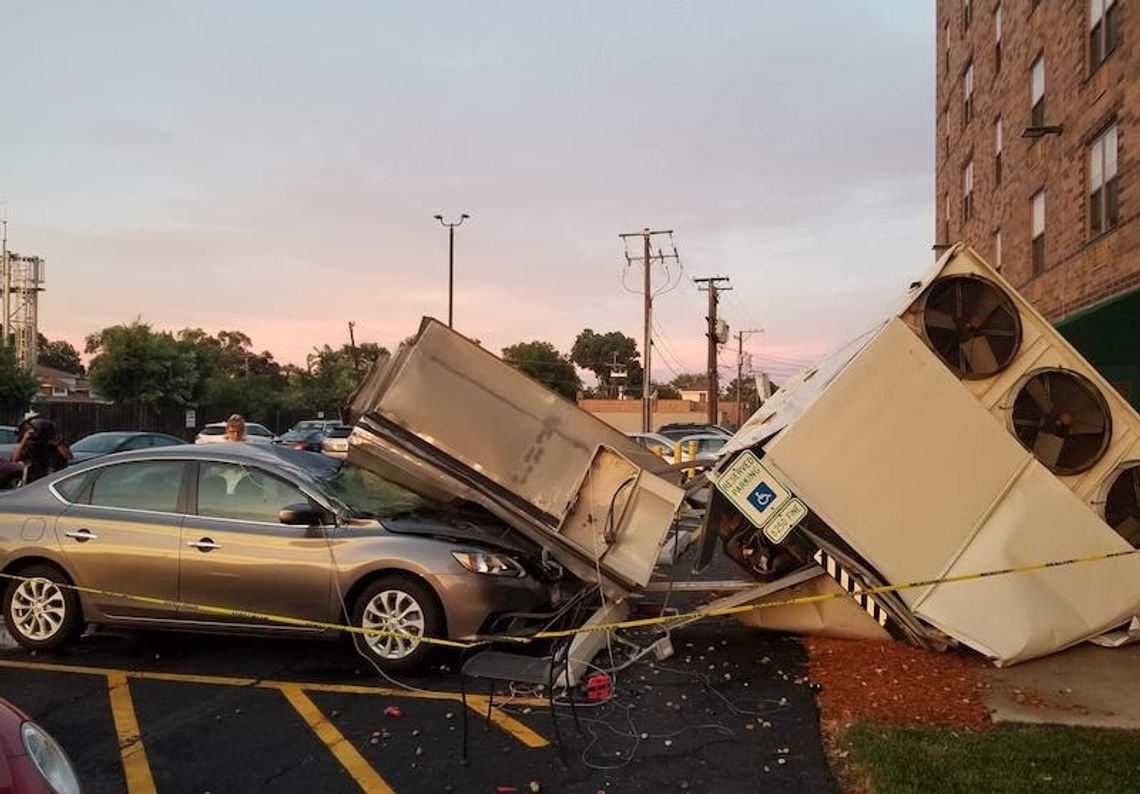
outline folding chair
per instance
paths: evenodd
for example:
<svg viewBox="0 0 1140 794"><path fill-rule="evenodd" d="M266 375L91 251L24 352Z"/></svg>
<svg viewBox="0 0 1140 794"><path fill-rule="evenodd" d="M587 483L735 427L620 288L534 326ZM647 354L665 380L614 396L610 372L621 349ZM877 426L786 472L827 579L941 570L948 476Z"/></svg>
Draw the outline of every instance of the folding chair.
<svg viewBox="0 0 1140 794"><path fill-rule="evenodd" d="M493 705L495 685L498 681L545 687L556 741L565 767L566 758L554 705L554 684L565 673L566 688L577 731L581 731L570 679L570 642L567 640L552 647L549 655L538 657L517 653L488 650L477 653L462 663L460 673L460 685L463 708L463 736L462 759L467 760L468 741L466 677L489 679L489 685L485 726L489 729Z"/></svg>

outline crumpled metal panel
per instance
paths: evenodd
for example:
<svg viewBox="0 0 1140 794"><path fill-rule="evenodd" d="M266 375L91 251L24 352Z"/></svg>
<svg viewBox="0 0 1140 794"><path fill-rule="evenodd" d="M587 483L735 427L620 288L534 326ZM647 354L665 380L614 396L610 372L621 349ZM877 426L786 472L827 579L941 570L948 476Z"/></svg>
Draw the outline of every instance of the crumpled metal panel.
<svg viewBox="0 0 1140 794"><path fill-rule="evenodd" d="M416 338L392 359L378 362L353 398L349 416L357 425L350 439L348 459L428 496L470 499L484 505L543 547L579 577L625 591L644 585L684 492L669 482L677 477L664 461L613 428L550 391L469 340L435 320L425 319ZM575 536L566 520L576 508L601 526L608 520L615 522L605 538ZM615 481L594 468L600 455L609 461L622 460L626 475ZM610 516L618 502L624 507L619 516Z"/></svg>

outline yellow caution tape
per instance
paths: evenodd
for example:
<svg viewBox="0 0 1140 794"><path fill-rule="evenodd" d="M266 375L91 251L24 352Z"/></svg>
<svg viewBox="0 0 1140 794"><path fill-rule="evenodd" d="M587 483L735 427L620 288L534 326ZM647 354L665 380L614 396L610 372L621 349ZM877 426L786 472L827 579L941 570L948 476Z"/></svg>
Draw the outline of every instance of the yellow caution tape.
<svg viewBox="0 0 1140 794"><path fill-rule="evenodd" d="M562 630L542 631L527 635L494 635L467 642L311 620L230 608L184 602L98 589L60 582L55 582L57 586L84 593L114 597L152 605L194 610L210 614L251 619L271 623L344 632L357 635L400 638L459 649L470 649L498 642L525 644L538 640L563 638L581 634L645 627L736 615L762 609L813 604L835 599L850 597L850 593L840 592L770 601L731 607L700 609L685 613L601 624ZM943 584L956 583L1006 575L1016 574L1124 557L1140 553L1140 548L1007 568L861 589L857 595L869 596ZM0 578L17 581L30 581L43 578L0 573Z"/></svg>

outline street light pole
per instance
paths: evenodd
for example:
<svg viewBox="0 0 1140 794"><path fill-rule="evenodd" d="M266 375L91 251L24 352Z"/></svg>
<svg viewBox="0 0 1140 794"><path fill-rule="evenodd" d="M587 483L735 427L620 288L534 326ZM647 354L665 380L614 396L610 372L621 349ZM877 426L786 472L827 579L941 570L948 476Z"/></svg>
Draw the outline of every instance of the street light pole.
<svg viewBox="0 0 1140 794"><path fill-rule="evenodd" d="M442 215L436 215L434 216L442 225L448 229L449 235L449 262L448 285L448 327L453 328L453 296L454 274L454 230L470 217L468 214L464 213L457 222L450 223L445 222Z"/></svg>

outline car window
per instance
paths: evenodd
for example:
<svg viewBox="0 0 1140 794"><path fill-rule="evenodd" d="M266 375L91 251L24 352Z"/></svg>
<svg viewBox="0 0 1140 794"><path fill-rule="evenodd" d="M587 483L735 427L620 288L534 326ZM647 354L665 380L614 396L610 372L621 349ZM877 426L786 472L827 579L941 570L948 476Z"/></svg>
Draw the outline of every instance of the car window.
<svg viewBox="0 0 1140 794"><path fill-rule="evenodd" d="M18 443L17 432L15 428L7 427L0 427L0 444Z"/></svg>
<svg viewBox="0 0 1140 794"><path fill-rule="evenodd" d="M213 425L204 427L200 432L200 435L205 436L213 436L224 435L225 429L223 425Z"/></svg>
<svg viewBox="0 0 1140 794"><path fill-rule="evenodd" d="M306 503L310 501L302 491L291 483L257 469L234 464L204 463L199 466L198 495L198 514L209 517L278 523L280 509L299 503Z"/></svg>
<svg viewBox="0 0 1140 794"><path fill-rule="evenodd" d="M67 501L73 503L78 501L85 487L91 472L84 472L84 473L72 476L55 483L54 487L61 497Z"/></svg>
<svg viewBox="0 0 1140 794"><path fill-rule="evenodd" d="M268 431L265 427L255 424L247 424L246 431L248 435L263 437L272 437L273 434Z"/></svg>
<svg viewBox="0 0 1140 794"><path fill-rule="evenodd" d="M176 512L184 464L180 462L137 462L108 466L97 472L90 499L92 505L167 512Z"/></svg>
<svg viewBox="0 0 1140 794"><path fill-rule="evenodd" d="M122 447L123 450L136 450L151 447L150 436L143 435L134 437L128 440Z"/></svg>
<svg viewBox="0 0 1140 794"><path fill-rule="evenodd" d="M171 437L159 435L152 435L148 436L151 446L156 447L162 447L176 445L181 445L181 440Z"/></svg>

